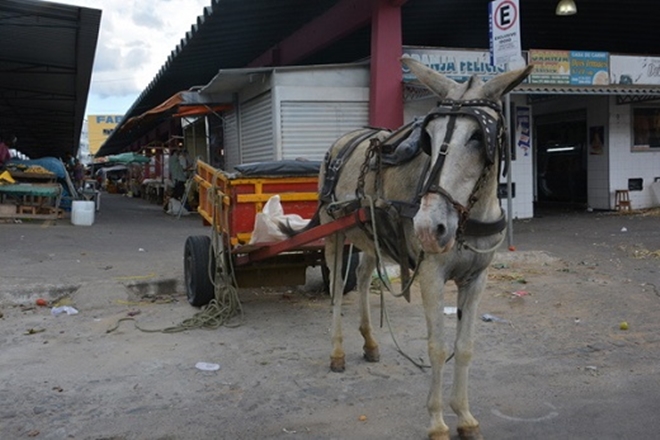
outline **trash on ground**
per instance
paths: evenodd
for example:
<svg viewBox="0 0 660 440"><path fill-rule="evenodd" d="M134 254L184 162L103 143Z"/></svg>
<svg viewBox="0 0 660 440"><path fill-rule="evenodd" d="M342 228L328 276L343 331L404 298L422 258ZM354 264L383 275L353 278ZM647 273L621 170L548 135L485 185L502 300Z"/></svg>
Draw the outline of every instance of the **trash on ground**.
<svg viewBox="0 0 660 440"><path fill-rule="evenodd" d="M482 321L487 322L491 322L508 323L509 321L491 314L483 314L481 317Z"/></svg>
<svg viewBox="0 0 660 440"><path fill-rule="evenodd" d="M23 334L28 335L36 334L40 333L45 332L45 329L34 328L30 328Z"/></svg>
<svg viewBox="0 0 660 440"><path fill-rule="evenodd" d="M219 364L203 362L197 362L195 365L196 368L203 371L216 371L220 369L220 365Z"/></svg>
<svg viewBox="0 0 660 440"><path fill-rule="evenodd" d="M627 322L625 321L621 321L619 325L620 330L628 330L629 326Z"/></svg>
<svg viewBox="0 0 660 440"><path fill-rule="evenodd" d="M528 291L523 290L519 290L517 291L512 293L512 295L518 297L522 297L530 295Z"/></svg>
<svg viewBox="0 0 660 440"><path fill-rule="evenodd" d="M627 228L626 227L622 227L621 230L621 232L627 232Z"/></svg>
<svg viewBox="0 0 660 440"><path fill-rule="evenodd" d="M36 299L35 303L37 306L41 306L43 307L48 305L48 301L42 298L37 298L39 299Z"/></svg>
<svg viewBox="0 0 660 440"><path fill-rule="evenodd" d="M54 307L51 309L51 313L53 316L57 316L61 314L65 313L68 315L75 315L79 313L79 311L73 307L65 305L65 306Z"/></svg>
<svg viewBox="0 0 660 440"><path fill-rule="evenodd" d="M457 307L444 307L444 314L447 315L456 315L457 313Z"/></svg>

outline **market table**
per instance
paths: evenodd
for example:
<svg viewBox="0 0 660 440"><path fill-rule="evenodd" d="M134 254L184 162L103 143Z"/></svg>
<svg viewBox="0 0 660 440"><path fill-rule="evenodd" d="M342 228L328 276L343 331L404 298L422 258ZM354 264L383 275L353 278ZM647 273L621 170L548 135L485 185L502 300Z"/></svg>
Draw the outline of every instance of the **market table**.
<svg viewBox="0 0 660 440"><path fill-rule="evenodd" d="M59 207L63 191L61 185L54 183L16 183L14 184L0 185L0 204L3 208L0 212L0 218L25 219L57 219L59 215ZM12 212L11 206L15 206L15 211Z"/></svg>

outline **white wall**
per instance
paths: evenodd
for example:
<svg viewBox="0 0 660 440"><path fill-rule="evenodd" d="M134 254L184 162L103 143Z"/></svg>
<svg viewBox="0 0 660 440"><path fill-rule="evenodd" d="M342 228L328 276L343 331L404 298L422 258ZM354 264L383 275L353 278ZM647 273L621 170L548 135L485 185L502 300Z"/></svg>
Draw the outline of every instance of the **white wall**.
<svg viewBox="0 0 660 440"><path fill-rule="evenodd" d="M632 105L616 105L616 97L610 97L609 105L610 109L609 119L610 127L610 171L609 175L610 187L608 198L610 208L614 209L614 191L620 189L628 189L628 178L643 178L643 191L633 191L629 193L633 209L642 209L660 205L660 200L655 199L651 186L656 178L660 177L660 151L631 151L632 141Z"/></svg>

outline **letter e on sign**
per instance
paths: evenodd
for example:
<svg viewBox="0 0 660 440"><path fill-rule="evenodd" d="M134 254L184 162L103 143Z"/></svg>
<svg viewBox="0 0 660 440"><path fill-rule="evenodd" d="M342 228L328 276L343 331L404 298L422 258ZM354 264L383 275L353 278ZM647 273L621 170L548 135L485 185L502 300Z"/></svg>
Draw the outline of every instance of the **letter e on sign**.
<svg viewBox="0 0 660 440"><path fill-rule="evenodd" d="M509 29L516 24L518 12L515 4L511 1L504 1L497 5L494 16L495 24L499 30L504 31Z"/></svg>

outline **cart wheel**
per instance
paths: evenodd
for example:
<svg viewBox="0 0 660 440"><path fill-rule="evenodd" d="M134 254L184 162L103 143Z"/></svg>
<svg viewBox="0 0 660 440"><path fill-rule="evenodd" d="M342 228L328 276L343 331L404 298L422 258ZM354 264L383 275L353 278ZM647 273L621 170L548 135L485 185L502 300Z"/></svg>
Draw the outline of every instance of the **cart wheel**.
<svg viewBox="0 0 660 440"><path fill-rule="evenodd" d="M214 297L214 287L209 276L209 265L211 242L210 236L189 236L185 242L184 259L185 284L188 301L192 306L200 307L209 303Z"/></svg>
<svg viewBox="0 0 660 440"><path fill-rule="evenodd" d="M348 275L343 293L345 294L355 289L357 284L357 267L359 263L359 251L354 249L351 255L350 263L348 260L349 254L348 250L345 250L343 255L342 272L342 276L346 278L346 272L348 267ZM324 284L324 288L327 293L330 293L330 289L329 270L325 263L321 266L322 278Z"/></svg>

